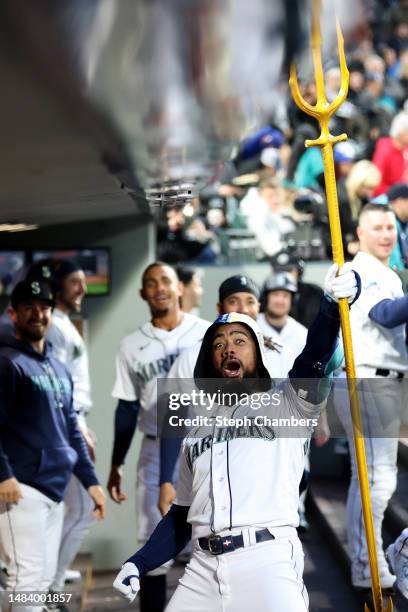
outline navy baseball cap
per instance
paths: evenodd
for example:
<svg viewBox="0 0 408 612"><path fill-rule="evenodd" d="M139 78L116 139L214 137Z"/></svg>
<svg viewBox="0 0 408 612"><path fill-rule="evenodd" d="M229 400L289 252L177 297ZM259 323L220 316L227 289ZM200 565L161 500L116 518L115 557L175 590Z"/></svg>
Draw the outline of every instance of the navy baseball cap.
<svg viewBox="0 0 408 612"><path fill-rule="evenodd" d="M40 281L20 281L15 287L11 295L11 304L14 309L21 303L29 301L34 299L48 302L52 308L55 304L54 297L51 288L48 283Z"/></svg>
<svg viewBox="0 0 408 612"><path fill-rule="evenodd" d="M82 269L74 259L65 259L55 262L53 269L53 273L52 278L54 282L60 282L68 275L75 272L82 270Z"/></svg>
<svg viewBox="0 0 408 612"><path fill-rule="evenodd" d="M259 288L253 280L249 277L245 275L235 275L224 280L219 287L219 301L220 303L229 296L235 293L241 292L252 293L259 301L260 293Z"/></svg>

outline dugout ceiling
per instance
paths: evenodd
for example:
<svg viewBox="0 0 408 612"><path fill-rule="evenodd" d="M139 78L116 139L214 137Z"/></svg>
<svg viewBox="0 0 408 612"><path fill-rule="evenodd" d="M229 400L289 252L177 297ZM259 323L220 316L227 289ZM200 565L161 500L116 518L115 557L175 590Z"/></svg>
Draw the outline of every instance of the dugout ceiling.
<svg viewBox="0 0 408 612"><path fill-rule="evenodd" d="M228 159L239 140L272 116L279 92L276 88L286 57L298 47L306 21L298 16L308 14L307 0L234 0L66 0L3 0L0 4L0 169L0 223L17 222L47 225L148 213L163 205L189 199L217 173L221 161Z"/></svg>

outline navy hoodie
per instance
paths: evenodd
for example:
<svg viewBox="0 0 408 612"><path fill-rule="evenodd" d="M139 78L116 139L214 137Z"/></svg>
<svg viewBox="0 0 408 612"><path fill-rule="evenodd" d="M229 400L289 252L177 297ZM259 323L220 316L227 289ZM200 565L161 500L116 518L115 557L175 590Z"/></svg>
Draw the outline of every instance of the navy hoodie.
<svg viewBox="0 0 408 612"><path fill-rule="evenodd" d="M89 455L83 436L78 427L76 414L72 404L72 380L65 366L52 356L50 344L45 343L44 353L40 354L32 348L30 344L8 336L0 338L0 482L14 476L20 482L36 488L54 501L62 500L72 473L76 475L85 488L98 483L94 467Z"/></svg>

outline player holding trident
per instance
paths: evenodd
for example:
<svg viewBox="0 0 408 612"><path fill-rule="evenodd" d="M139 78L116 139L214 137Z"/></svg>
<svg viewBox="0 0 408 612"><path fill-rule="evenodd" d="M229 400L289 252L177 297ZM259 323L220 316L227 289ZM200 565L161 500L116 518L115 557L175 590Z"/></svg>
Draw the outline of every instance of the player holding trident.
<svg viewBox="0 0 408 612"><path fill-rule="evenodd" d="M325 182L334 262L340 267L344 265L344 259L334 167L333 146L336 142L346 140L348 135L344 134L334 137L329 130L329 120L346 98L348 93L349 77L344 50L344 41L338 21L336 25L341 75L341 84L338 96L329 104L325 94L321 50L320 13L320 0L313 0L312 9L312 52L315 74L317 101L313 107L302 98L298 85L295 67L292 63L289 82L293 97L298 107L318 121L321 128L321 134L317 140L304 142L306 146L320 146L323 154ZM362 504L372 585L372 593L375 612L382 612L383 603L376 547L374 525L371 506L366 457L359 401L356 385L356 373L353 352L348 304L346 300L339 300L339 309L345 356L347 378L354 438L355 452ZM387 612L391 612L394 607L390 598L387 605Z"/></svg>

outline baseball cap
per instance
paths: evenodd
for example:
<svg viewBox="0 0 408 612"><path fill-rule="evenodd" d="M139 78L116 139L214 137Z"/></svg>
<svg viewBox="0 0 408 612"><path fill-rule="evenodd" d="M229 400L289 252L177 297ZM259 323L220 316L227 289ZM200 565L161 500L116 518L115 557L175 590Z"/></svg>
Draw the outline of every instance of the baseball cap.
<svg viewBox="0 0 408 612"><path fill-rule="evenodd" d="M334 161L337 163L351 162L355 161L356 157L356 150L354 145L349 141L344 141L346 142L341 142L335 145L334 150Z"/></svg>
<svg viewBox="0 0 408 612"><path fill-rule="evenodd" d="M14 309L21 303L35 299L38 300L42 300L48 302L52 307L55 304L53 294L48 283L40 281L20 281L15 287L11 295L11 304Z"/></svg>
<svg viewBox="0 0 408 612"><path fill-rule="evenodd" d="M53 261L56 261L51 258L45 258L47 259L42 259L32 264L28 270L25 276L24 280L28 282L33 281L39 281L50 282L52 277L52 269Z"/></svg>
<svg viewBox="0 0 408 612"><path fill-rule="evenodd" d="M283 290L287 291L291 293L296 293L298 289L297 284L295 280L292 275L287 273L282 272L268 278L265 282L263 288L263 293L267 293L272 291Z"/></svg>
<svg viewBox="0 0 408 612"><path fill-rule="evenodd" d="M229 296L235 293L241 292L252 293L259 301L260 293L259 288L253 280L249 277L245 275L235 275L224 280L219 287L219 302L221 302Z"/></svg>
<svg viewBox="0 0 408 612"><path fill-rule="evenodd" d="M401 198L408 199L408 183L397 183L393 185L392 185L388 191L387 193L388 199L389 201L393 201L399 198Z"/></svg>
<svg viewBox="0 0 408 612"><path fill-rule="evenodd" d="M68 259L64 259L56 263L53 268L53 281L61 281L68 275L74 272L76 272L82 269L75 260Z"/></svg>

